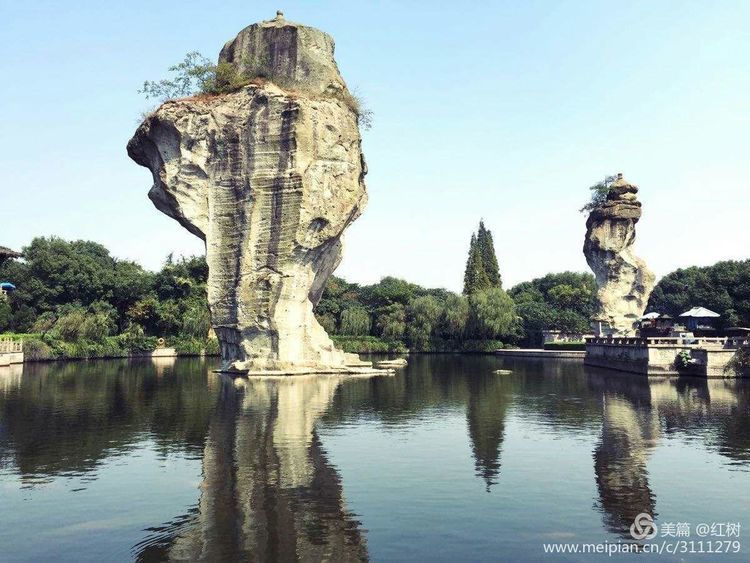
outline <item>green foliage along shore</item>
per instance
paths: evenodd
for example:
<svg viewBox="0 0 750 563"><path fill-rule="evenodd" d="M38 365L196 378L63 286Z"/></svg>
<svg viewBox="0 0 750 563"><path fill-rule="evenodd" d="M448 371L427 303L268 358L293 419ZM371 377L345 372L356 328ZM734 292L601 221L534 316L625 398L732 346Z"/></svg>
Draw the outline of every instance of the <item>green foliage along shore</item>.
<svg viewBox="0 0 750 563"><path fill-rule="evenodd" d="M12 281L19 289L0 302L0 332L4 338L23 338L28 359L86 358L122 356L154 350L158 337L182 354L218 353L217 340L207 338L211 322L206 300L207 267L204 258L168 259L159 272L148 272L135 263L114 258L104 246L90 241L67 241L55 237L34 239L24 250L24 260L9 260L0 265L0 280ZM597 309L596 285L592 274L570 272L554 273L501 290L499 271L493 285L461 295L442 289L429 289L390 276L373 285L358 285L332 275L315 310L316 317L338 345L350 352L488 352L505 346L540 346L542 330L553 329L572 332L588 332L590 319ZM712 266L680 269L664 277L656 286L648 310L677 315L698 303L721 314L724 326L750 326L750 260L721 262ZM480 224L479 234L474 234L474 254L478 253L480 235L491 244L491 234ZM490 280L493 267L482 275ZM482 263L493 263L483 254Z"/></svg>
<svg viewBox="0 0 750 563"><path fill-rule="evenodd" d="M416 351L445 352L471 351L476 352L492 351L516 339L518 326L513 301L500 288L492 288L477 292L469 296L459 295L443 289L427 289L400 279L388 276L372 286L349 283L333 275L328 281L321 300L314 310L320 323L345 350L356 352Z"/></svg>
<svg viewBox="0 0 750 563"><path fill-rule="evenodd" d="M159 337L183 354L217 353L216 340L207 338L211 321L206 301L207 265L202 257L173 260L170 256L160 272L148 272L133 262L115 259L104 246L90 241L67 241L55 237L34 239L24 250L24 259L0 264L0 279L12 281L19 287L6 301L0 300L0 333L26 339L25 348L30 359L80 358L119 356L153 350ZM490 352L498 348L533 342L542 328L582 329L595 302L593 277L585 274L553 274L503 291L490 233L481 222L472 252L480 256L481 263L490 265L481 276L490 282L463 295L440 289L429 289L390 276L373 285L353 284L334 276L329 279L322 298L314 310L319 321L339 346L350 352L395 352L416 351L439 352Z"/></svg>
<svg viewBox="0 0 750 563"><path fill-rule="evenodd" d="M489 352L518 341L520 325L514 302L501 287L501 278L491 233L480 220L478 232L472 234L464 281L464 290L462 296L443 289L427 289L397 278L386 277L376 284L363 286L352 284L334 276L328 282L321 300L315 309L319 321L345 350L354 352L407 350L425 352Z"/></svg>
<svg viewBox="0 0 750 563"><path fill-rule="evenodd" d="M750 259L741 261L722 261L710 266L679 269L662 278L656 286L650 298L647 311L665 313L675 317L695 306L703 306L720 314L720 328L743 326L750 327Z"/></svg>
<svg viewBox="0 0 750 563"><path fill-rule="evenodd" d="M564 272L546 275L528 282L523 282L513 287L509 292L515 303L522 325L520 344L529 347L538 347L542 341L541 331L551 329L572 332L587 333L590 328L590 320L598 307L597 288L594 276L587 273Z"/></svg>
<svg viewBox="0 0 750 563"><path fill-rule="evenodd" d="M52 237L35 239L23 251L24 261L8 261L0 266L0 279L13 281L18 289L10 295L7 301L0 301L0 332L27 333L24 346L28 359L84 358L121 356L155 349L159 337L166 338L167 345L187 354L217 351L216 342L208 338L210 319L206 298L207 267L204 259L197 257L175 261L170 257L158 273L148 272L135 263L114 258L104 246L90 241L68 241Z"/></svg>

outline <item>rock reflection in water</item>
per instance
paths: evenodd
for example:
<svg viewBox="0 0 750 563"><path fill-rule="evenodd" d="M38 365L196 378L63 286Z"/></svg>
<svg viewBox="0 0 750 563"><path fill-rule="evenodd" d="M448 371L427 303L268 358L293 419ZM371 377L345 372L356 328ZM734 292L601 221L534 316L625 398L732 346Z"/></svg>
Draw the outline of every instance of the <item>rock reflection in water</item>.
<svg viewBox="0 0 750 563"><path fill-rule="evenodd" d="M66 552L84 559L174 559L234 560L341 559L458 559L472 549L479 559L537 560L539 545L520 540L518 523L531 516L544 534L575 534L601 540L626 539L633 515L649 511L663 521L678 518L730 518L747 523L750 511L739 492L750 486L750 380L652 379L583 367L577 362L500 361L492 356L414 356L406 369L392 377L340 380L333 378L235 381L211 372L216 364L194 358L155 363L150 360L31 364L0 371L0 543L4 559L45 560ZM497 367L511 369L511 375L494 374Z"/></svg>
<svg viewBox="0 0 750 563"><path fill-rule="evenodd" d="M637 515L644 512L655 516L655 497L649 485L647 467L648 458L660 432L660 426L655 414L649 409L639 409L625 400L615 397L605 398L601 438L594 452L594 466L601 507L604 512L606 525L612 532L625 534Z"/></svg>
<svg viewBox="0 0 750 563"><path fill-rule="evenodd" d="M619 375L593 373L590 378L593 387L602 392L603 410L601 437L594 451L594 467L599 496L599 506L603 513L605 524L611 532L630 538L629 527L639 513L647 513L657 518L656 496L649 484L648 459L665 431L699 429L710 435L715 434L715 421L723 421L736 407L740 399L738 391L745 388L744 384L733 381L680 378L654 379L626 377Z"/></svg>
<svg viewBox="0 0 750 563"><path fill-rule="evenodd" d="M223 375L223 386L208 432L203 458L203 478L197 513L178 518L136 547L139 560L171 559L184 560L226 560L235 559L267 561L322 560L347 561L368 559L366 546L357 521L345 508L340 478L335 469L329 465L315 431L315 422L325 413L341 380L336 377L311 377L244 379L233 380Z"/></svg>

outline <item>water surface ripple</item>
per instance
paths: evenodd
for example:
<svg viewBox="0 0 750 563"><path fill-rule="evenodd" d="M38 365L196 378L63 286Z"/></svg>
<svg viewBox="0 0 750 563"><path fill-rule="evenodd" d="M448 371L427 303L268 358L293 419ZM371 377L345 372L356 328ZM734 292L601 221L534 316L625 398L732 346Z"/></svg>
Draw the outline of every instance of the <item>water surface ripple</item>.
<svg viewBox="0 0 750 563"><path fill-rule="evenodd" d="M258 561L541 560L544 542L631 542L630 525L642 511L653 515L657 524L735 522L750 527L750 381L679 379L653 380L584 367L576 361L509 360L490 356L426 355L410 357L410 367L391 378L298 377L281 380L234 380L212 372L215 361L196 359L52 363L0 368L0 556L4 560L161 560ZM683 554L673 560L705 559L706 555ZM745 561L744 551L723 558ZM513 370L511 375L494 374L500 368Z"/></svg>

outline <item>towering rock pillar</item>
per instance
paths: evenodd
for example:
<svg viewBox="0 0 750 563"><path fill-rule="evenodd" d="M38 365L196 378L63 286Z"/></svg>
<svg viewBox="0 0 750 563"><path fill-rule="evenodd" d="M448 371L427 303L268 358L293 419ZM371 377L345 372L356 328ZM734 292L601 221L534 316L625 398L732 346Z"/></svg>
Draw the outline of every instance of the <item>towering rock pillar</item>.
<svg viewBox="0 0 750 563"><path fill-rule="evenodd" d="M325 282L341 260L343 231L359 216L367 200L364 178L366 171L358 125L358 108L337 69L332 38L319 30L286 21L280 12L275 19L246 27L222 49L219 61L233 66L249 84L227 94L195 96L166 102L142 123L127 146L130 157L153 172L154 183L148 195L156 207L205 241L209 269L208 296L214 330L220 342L224 371L347 371L351 365L363 365L357 357L338 350L313 315L313 305L320 299Z"/></svg>
<svg viewBox="0 0 750 563"><path fill-rule="evenodd" d="M586 224L587 230L583 250L586 259L596 277L600 309L597 320L608 327L608 331L617 335L627 336L635 334L636 324L644 312L655 283L655 278L642 259L636 257L631 248L635 240L635 226L641 216L641 204L637 199L638 187L627 182L619 173L604 203L591 211Z"/></svg>

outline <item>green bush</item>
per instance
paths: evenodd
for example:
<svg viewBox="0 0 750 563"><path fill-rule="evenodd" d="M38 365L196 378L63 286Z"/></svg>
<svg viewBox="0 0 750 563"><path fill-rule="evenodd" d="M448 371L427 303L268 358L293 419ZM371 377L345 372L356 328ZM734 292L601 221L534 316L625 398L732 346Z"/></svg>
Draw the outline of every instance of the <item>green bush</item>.
<svg viewBox="0 0 750 563"><path fill-rule="evenodd" d="M37 338L27 338L23 340L24 361L43 361L56 359L55 353L49 345L41 339Z"/></svg>
<svg viewBox="0 0 750 563"><path fill-rule="evenodd" d="M153 336L146 336L142 327L135 323L131 323L126 331L118 336L123 349L132 352L149 352L154 350L157 345L157 337Z"/></svg>
<svg viewBox="0 0 750 563"><path fill-rule="evenodd" d="M387 340L402 340L406 329L405 316L405 307L400 303L390 303L388 305L378 308L376 312L376 326L381 337Z"/></svg>
<svg viewBox="0 0 750 563"><path fill-rule="evenodd" d="M127 357L131 354L148 353L156 349L157 345L157 338L138 334L137 329L127 331L119 336L107 337L100 342L96 342L88 340L79 340L72 342L67 342L57 337L47 336L42 338L36 337L28 337L24 339L25 360L30 361L80 359L112 358ZM219 355L219 345L217 339L202 339L186 337L176 337L168 340L167 346L175 348L179 355Z"/></svg>
<svg viewBox="0 0 750 563"><path fill-rule="evenodd" d="M48 340L55 354L55 359L85 359L126 357L129 351L123 348L120 337L108 337L99 342L85 340L79 340L74 342L70 342L59 340Z"/></svg>
<svg viewBox="0 0 750 563"><path fill-rule="evenodd" d="M205 343L205 351L206 355L213 356L220 356L220 347L218 339L214 338L208 338Z"/></svg>
<svg viewBox="0 0 750 563"><path fill-rule="evenodd" d="M746 347L740 347L735 354L727 364L724 369L724 373L727 375L733 375L737 377L750 377L750 348Z"/></svg>
<svg viewBox="0 0 750 563"><path fill-rule="evenodd" d="M175 338L170 338L167 342L167 347L174 348L179 355L183 355L198 356L203 354L206 348L206 339L201 339L189 337L177 337Z"/></svg>
<svg viewBox="0 0 750 563"><path fill-rule="evenodd" d="M354 353L405 353L409 351L401 341L388 341L372 336L340 336L336 335L331 337L335 344L345 352Z"/></svg>
<svg viewBox="0 0 750 563"><path fill-rule="evenodd" d="M679 369L683 369L687 368L690 364L691 360L691 355L690 351L686 350L682 350L682 351L678 353L675 359L675 366Z"/></svg>
<svg viewBox="0 0 750 563"><path fill-rule="evenodd" d="M30 339L38 339L42 337L42 335L37 333L0 333L0 338L4 339L8 339L16 341L20 340L22 341L26 341Z"/></svg>
<svg viewBox="0 0 750 563"><path fill-rule="evenodd" d="M547 350L570 351L586 351L586 342L549 342L544 344L544 349Z"/></svg>
<svg viewBox="0 0 750 563"><path fill-rule="evenodd" d="M227 63L222 63L215 65L207 58L198 52L190 52L185 55L184 60L168 69L173 75L173 79L164 79L157 81L145 81L142 88L139 92L144 94L148 98L156 98L162 101L190 96L197 94L215 94L228 92L239 88L250 82L236 72L234 65Z"/></svg>
<svg viewBox="0 0 750 563"><path fill-rule="evenodd" d="M506 346L502 341L489 339L469 339L461 341L450 339L443 339L435 337L431 339L427 347L421 351L425 352L440 353L491 353Z"/></svg>
<svg viewBox="0 0 750 563"><path fill-rule="evenodd" d="M581 213L590 212L599 207L607 200L612 185L617 178L617 174L610 176L606 176L603 181L593 185L589 189L591 193L589 202L580 209Z"/></svg>
<svg viewBox="0 0 750 563"><path fill-rule="evenodd" d="M113 331L116 328L112 319L108 312L99 312L87 311L83 309L76 308L60 316L54 324L51 332L66 342L73 343L80 341L89 341L102 343Z"/></svg>
<svg viewBox="0 0 750 563"><path fill-rule="evenodd" d="M7 300L3 296L0 300L0 332L11 329L12 312L11 308Z"/></svg>

